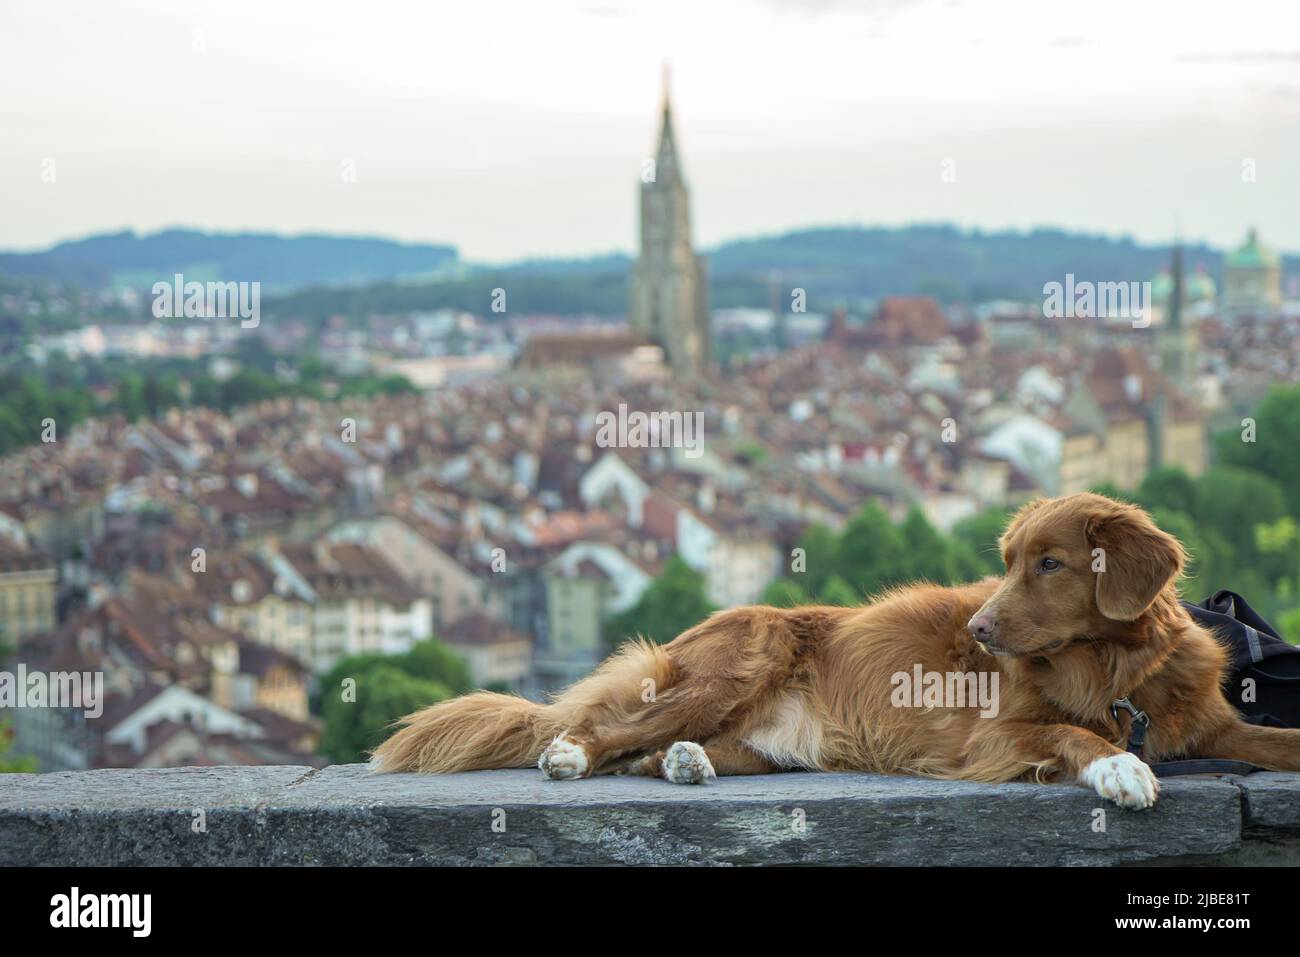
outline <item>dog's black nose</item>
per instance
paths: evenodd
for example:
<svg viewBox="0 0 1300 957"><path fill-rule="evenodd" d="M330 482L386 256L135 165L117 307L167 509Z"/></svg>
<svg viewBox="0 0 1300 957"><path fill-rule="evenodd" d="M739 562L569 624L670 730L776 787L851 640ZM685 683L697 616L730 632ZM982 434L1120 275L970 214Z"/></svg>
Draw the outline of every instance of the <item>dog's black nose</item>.
<svg viewBox="0 0 1300 957"><path fill-rule="evenodd" d="M978 641L988 643L993 634L995 625L993 617L987 613L980 613L971 618L967 627L973 638Z"/></svg>

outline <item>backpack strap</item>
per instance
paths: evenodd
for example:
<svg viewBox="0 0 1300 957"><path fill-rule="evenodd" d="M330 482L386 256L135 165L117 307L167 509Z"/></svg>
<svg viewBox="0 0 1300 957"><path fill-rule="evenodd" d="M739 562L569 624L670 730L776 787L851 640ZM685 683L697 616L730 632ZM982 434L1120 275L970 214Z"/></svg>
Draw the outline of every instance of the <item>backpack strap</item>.
<svg viewBox="0 0 1300 957"><path fill-rule="evenodd" d="M1145 712L1138 709L1133 705L1127 696L1113 702L1111 706L1112 717L1118 722L1118 710L1125 710L1132 718L1127 748L1128 752L1141 758L1145 740L1150 723L1150 718Z"/></svg>
<svg viewBox="0 0 1300 957"><path fill-rule="evenodd" d="M1259 663L1264 659L1260 638L1260 634L1257 629L1247 624L1243 623L1243 627L1245 631L1246 635L1252 663Z"/></svg>
<svg viewBox="0 0 1300 957"><path fill-rule="evenodd" d="M1160 778L1182 775L1207 773L1212 774L1225 774L1246 775L1263 769L1248 762L1225 759L1187 759L1155 763L1150 768Z"/></svg>
<svg viewBox="0 0 1300 957"><path fill-rule="evenodd" d="M1248 762L1235 760L1198 758L1161 762L1151 765L1152 771L1159 777L1206 773L1246 775L1263 769ZM1127 747L1128 752L1141 758L1150 722L1150 716L1135 707L1126 696L1113 702L1111 708L1112 716L1118 720L1118 712L1122 710L1128 712L1132 719Z"/></svg>

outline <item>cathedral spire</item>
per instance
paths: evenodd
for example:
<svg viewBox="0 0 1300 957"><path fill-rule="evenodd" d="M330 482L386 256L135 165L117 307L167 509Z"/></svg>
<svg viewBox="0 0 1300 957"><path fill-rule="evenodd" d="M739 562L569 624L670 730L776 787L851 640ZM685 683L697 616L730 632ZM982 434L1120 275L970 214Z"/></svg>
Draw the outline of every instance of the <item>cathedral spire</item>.
<svg viewBox="0 0 1300 957"><path fill-rule="evenodd" d="M1193 389L1196 370L1195 351L1195 332L1183 314L1186 308L1183 245L1180 235L1171 247L1170 278L1170 289L1164 316L1155 332L1155 343L1161 371L1173 386L1185 393Z"/></svg>
<svg viewBox="0 0 1300 957"><path fill-rule="evenodd" d="M1181 238L1175 244L1172 251L1171 272L1172 285L1167 320L1170 331L1179 330L1182 324L1182 318L1184 291L1183 287L1184 281L1183 254Z"/></svg>
<svg viewBox="0 0 1300 957"><path fill-rule="evenodd" d="M672 119L670 92L670 65L666 60L663 65L662 82L660 135L656 155L656 165L661 175L665 173L680 176L680 165L678 161Z"/></svg>

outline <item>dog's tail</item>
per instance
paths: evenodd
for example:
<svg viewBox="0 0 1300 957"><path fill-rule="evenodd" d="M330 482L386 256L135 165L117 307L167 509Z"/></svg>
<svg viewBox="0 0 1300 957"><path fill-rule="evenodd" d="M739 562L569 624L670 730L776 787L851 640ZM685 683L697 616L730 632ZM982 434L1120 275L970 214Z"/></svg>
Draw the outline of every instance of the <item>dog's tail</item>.
<svg viewBox="0 0 1300 957"><path fill-rule="evenodd" d="M532 702L518 696L480 691L433 705L400 720L404 727L372 752L371 769L380 772L418 771L431 773L529 767L536 764L543 750L560 733L594 717L626 725L644 710L647 690L665 692L675 681L675 667L665 647L643 640L627 642L589 675L572 686L548 705Z"/></svg>
<svg viewBox="0 0 1300 957"><path fill-rule="evenodd" d="M371 757L371 769L379 773L410 771L437 773L476 770L530 767L535 764L543 748L558 732L554 719L548 715L549 707L512 695L480 691L436 704L407 716L400 723L405 726L376 749Z"/></svg>

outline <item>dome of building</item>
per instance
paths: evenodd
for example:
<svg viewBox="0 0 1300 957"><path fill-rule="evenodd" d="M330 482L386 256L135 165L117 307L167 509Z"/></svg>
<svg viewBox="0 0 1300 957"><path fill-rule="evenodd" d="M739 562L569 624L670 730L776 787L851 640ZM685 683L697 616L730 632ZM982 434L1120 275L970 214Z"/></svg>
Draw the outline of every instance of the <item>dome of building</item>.
<svg viewBox="0 0 1300 957"><path fill-rule="evenodd" d="M1196 270L1184 278L1184 288L1185 298L1191 302L1205 300L1213 300L1217 293L1217 285L1204 266L1198 264Z"/></svg>
<svg viewBox="0 0 1300 957"><path fill-rule="evenodd" d="M1259 240L1257 230L1252 227L1244 244L1225 258L1225 267L1231 269L1260 269L1277 268L1281 265L1278 254Z"/></svg>

